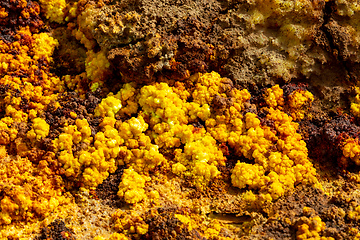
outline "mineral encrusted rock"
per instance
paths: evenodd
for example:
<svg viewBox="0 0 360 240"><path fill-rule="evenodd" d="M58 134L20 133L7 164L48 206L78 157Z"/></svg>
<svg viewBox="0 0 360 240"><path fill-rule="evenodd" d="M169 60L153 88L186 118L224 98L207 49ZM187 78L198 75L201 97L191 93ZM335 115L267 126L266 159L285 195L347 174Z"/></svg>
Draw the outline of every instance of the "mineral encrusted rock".
<svg viewBox="0 0 360 240"><path fill-rule="evenodd" d="M360 233L360 135L360 4L354 0L285 1L275 0L104 0L100 1L76 0L7 0L0 3L0 239L11 239L225 239L360 239Z"/></svg>

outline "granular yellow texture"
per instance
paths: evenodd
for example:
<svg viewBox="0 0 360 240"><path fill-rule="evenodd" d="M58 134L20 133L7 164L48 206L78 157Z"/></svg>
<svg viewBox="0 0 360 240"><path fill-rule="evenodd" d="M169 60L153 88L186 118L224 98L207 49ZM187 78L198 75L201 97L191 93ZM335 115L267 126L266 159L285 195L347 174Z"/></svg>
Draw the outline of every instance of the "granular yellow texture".
<svg viewBox="0 0 360 240"><path fill-rule="evenodd" d="M127 211L117 210L112 216L114 227L114 229L120 233L121 234L128 235L128 237L131 233L134 237L138 237L147 233L148 229L148 223L147 225L141 215L135 211Z"/></svg>
<svg viewBox="0 0 360 240"><path fill-rule="evenodd" d="M138 105L139 105L136 98L138 89L136 89L136 84L134 83L128 83L123 85L123 86L120 90L115 96L117 98L121 100L122 107L119 111L120 116L125 118L137 113L138 109Z"/></svg>
<svg viewBox="0 0 360 240"><path fill-rule="evenodd" d="M139 202L145 199L146 197L145 191L144 189L146 181L150 179L141 175L140 175L132 169L125 169L123 174L121 184L120 182L118 196L126 202L132 204Z"/></svg>
<svg viewBox="0 0 360 240"><path fill-rule="evenodd" d="M196 80L195 89L192 94L193 99L194 97L194 102L196 102L202 105L207 103L207 104L211 103L215 95L218 94L221 86L221 81L223 80L218 73L214 72L212 72L208 74L200 74L200 75Z"/></svg>
<svg viewBox="0 0 360 240"><path fill-rule="evenodd" d="M346 159L351 159L356 165L360 165L360 150L359 139L357 138L348 138L342 142L342 147L343 157L342 161L346 163Z"/></svg>
<svg viewBox="0 0 360 240"><path fill-rule="evenodd" d="M300 90L295 90L295 91L291 93L288 97L288 103L291 110L291 116L292 116L294 120L302 120L304 117L306 112L309 108L314 99L313 94L308 91Z"/></svg>
<svg viewBox="0 0 360 240"><path fill-rule="evenodd" d="M272 87L265 90L264 99L268 107L276 108L282 110L286 105L286 109L291 116L295 120L293 121L298 121L302 120L306 115L309 119L312 116L308 113L314 99L314 97L312 93L308 91L300 89L295 90L288 96L284 99L283 93L283 89L280 88L278 84Z"/></svg>
<svg viewBox="0 0 360 240"><path fill-rule="evenodd" d="M230 89L231 91L221 90L227 88L226 81L218 81L212 82L223 87L215 88L221 92L215 93L223 99L229 99L230 106L224 106L221 114L214 111L206 121L206 129L218 142L227 142L235 151L238 156L243 156L253 161L253 164L238 162L232 172L232 184L237 187L259 190L261 194L264 194L264 198L270 200L279 198L287 191L294 189L295 185L299 183L317 184L316 171L312 164L308 158L306 145L301 136L297 131L298 127L297 123L293 122L293 118L289 116L281 110L284 103L283 92L277 85L265 91L265 100L271 108L267 108L268 113L265 118L273 122L275 126L271 127L262 124L256 114L249 112L243 116L244 104L250 98L250 94L245 90ZM295 92L288 102L293 103L290 107L294 113L299 112L307 99L312 99L311 93L303 91L298 94ZM181 172L187 166L182 163L182 165L176 165L175 171Z"/></svg>
<svg viewBox="0 0 360 240"><path fill-rule="evenodd" d="M107 116L108 117L114 118L115 114L120 110L122 106L121 104L121 100L112 96L108 96L107 98L103 99L101 103L99 104L95 110L95 116L99 116L103 117Z"/></svg>
<svg viewBox="0 0 360 240"><path fill-rule="evenodd" d="M120 151L120 145L122 145L124 141L119 135L118 131L114 127L116 119L106 116L100 124L101 130L96 134L94 138L91 137L91 130L86 119L81 120L79 119L76 120L76 125L64 126L64 132L59 135L60 136L53 141L55 151L58 155L58 159L65 171L66 176L78 180L87 187L95 187L108 177L109 173L113 173L117 169L115 159L118 155ZM84 148L79 151L73 151L73 146L76 144L83 144Z"/></svg>
<svg viewBox="0 0 360 240"><path fill-rule="evenodd" d="M144 118L149 119L149 125L152 130L150 136L160 148L169 149L176 148L185 143L184 150L178 149L175 150L175 161L183 165L189 170L185 175L193 179L196 185L200 186L207 183L219 174L216 166L219 164L224 164L224 158L222 152L218 149L216 141L211 135L207 134L204 128L198 129L189 123L198 118L205 120L210 116L210 109L208 103L200 104L195 102L187 102L174 92L174 88L164 83L152 85L146 86L140 90L139 103L143 110L142 115ZM214 72L209 78L216 75Z"/></svg>
<svg viewBox="0 0 360 240"><path fill-rule="evenodd" d="M87 74L87 78L91 80L92 80L91 86L90 87L92 91L94 91L105 81L107 76L109 75L110 71L109 69L110 65L109 61L108 61L105 53L101 51L96 53L95 54L92 50L88 50L90 51L87 51L87 56L85 64L85 69Z"/></svg>
<svg viewBox="0 0 360 240"><path fill-rule="evenodd" d="M40 0L40 2L42 10L43 11L45 12L45 17L51 21L53 21L58 23L62 23L64 21L65 13L64 15L64 10L66 6L66 1L64 0L49 0L51 1L45 0Z"/></svg>
<svg viewBox="0 0 360 240"><path fill-rule="evenodd" d="M2 157L0 161L0 176L2 180L2 184L0 186L0 191L3 193L1 198L0 225L15 223L21 221L26 221L31 222L36 221L47 216L57 208L63 204L66 204L69 200L64 194L64 186L61 178L54 173L48 166L48 160L41 160L38 164L34 164L26 158L16 157L11 157L6 154L2 153ZM0 230L0 236L6 235L6 230Z"/></svg>
<svg viewBox="0 0 360 240"><path fill-rule="evenodd" d="M224 226L224 224L215 219L206 222L197 215L193 214L184 213L182 214L174 214L174 217L180 221L189 231L195 230L201 233L201 235L208 239L216 238L220 240L230 240L231 238L229 237L219 236L219 234Z"/></svg>
<svg viewBox="0 0 360 240"><path fill-rule="evenodd" d="M32 129L27 133L27 137L31 140L39 140L46 137L48 135L50 127L49 124L47 124L45 120L40 118L36 118L32 119L32 123L33 121Z"/></svg>
<svg viewBox="0 0 360 240"><path fill-rule="evenodd" d="M175 161L179 161L177 163L173 165L174 173L182 173L187 169L191 170L183 174L185 176L192 177L197 185L200 186L208 183L220 174L220 172L217 168L218 165L225 165L225 158L222 153L219 149L214 138L209 134L203 134L193 141L185 144L183 152L179 149L175 149Z"/></svg>
<svg viewBox="0 0 360 240"><path fill-rule="evenodd" d="M14 123L14 121L9 117L5 117L7 118L2 118L0 122L0 144L5 146L9 144L10 142L15 140L17 136L18 130L14 129L16 128L11 127Z"/></svg>
<svg viewBox="0 0 360 240"><path fill-rule="evenodd" d="M6 116L10 117L16 122L27 122L29 117L34 118L44 111L47 105L56 100L58 92L63 90L63 85L60 79L47 71L48 64L53 60L51 56L58 42L46 33L32 34L29 28L25 27L18 31L18 35L14 36L19 40L10 44L6 44L0 40L0 57L1 61L0 70L0 84L8 87L4 98L0 99L0 104L5 105ZM29 38L33 40L27 45L19 43L25 38ZM8 52L15 51L19 53L16 57ZM26 108L20 106L25 102L27 102ZM39 67L45 60L45 67ZM21 93L14 97L14 92ZM41 77L41 84L37 83Z"/></svg>
<svg viewBox="0 0 360 240"><path fill-rule="evenodd" d="M4 115L0 121L0 178L5 180L0 187L1 197L0 225L7 225L33 222L47 217L70 201L66 190L76 191L81 187L93 190L119 168L124 168L117 194L121 201L129 207L130 211L117 210L113 215L115 233L109 239L126 239L130 236L140 238L148 233L149 227L145 212L148 207L157 206L166 196L151 186L164 176L185 182L197 190L207 191L214 182L231 182L245 201L262 203L276 200L299 184L318 184L315 170L308 158L306 145L297 131L299 125L293 121L303 119L314 98L310 92L297 89L284 100L283 91L278 85L266 90L263 97L267 106L256 106L250 102L251 95L247 89L237 89L229 78L223 78L216 72L195 74L184 82L177 82L172 79L146 84L127 83L122 85L117 93L109 92L95 108L93 115L83 116L73 109L68 114L68 118L62 116L62 125L55 131L47 116L49 110L64 109L57 95L65 91L65 87L78 92L81 98L87 97L81 83L88 81L89 91L96 92L112 73L106 50L95 50L96 43L88 25L95 24L91 19L94 7L88 7L77 17L77 26L68 25L74 35L86 48L85 72L75 76L66 74L61 80L50 71L54 51L60 44L48 33L32 33L29 27L20 27L13 43L0 42L0 84L6 87L0 106L4 106ZM181 229L194 230L206 238L217 238L225 225L216 220L206 221L202 216L186 211L179 211L172 215ZM66 7L66 2L61 0L46 2L41 0L42 10L50 21L61 23L65 20L65 8L69 8L68 18L74 18L78 7L75 2ZM302 26L284 25L279 30L291 36L295 43L307 40ZM236 165L225 174L228 153L223 146L229 147L237 161ZM270 7L265 7L261 13L254 13L258 18L250 20L262 25L262 17L269 18L273 13ZM300 236L308 236L312 232L319 232L317 227L307 223L298 232ZM295 55L284 66L279 75L286 76L290 74ZM357 156L352 147L346 147L350 142L343 145L348 157ZM295 51L295 44L289 43L289 52ZM262 107L266 113L261 119L258 114ZM16 151L17 156L8 156L9 151ZM46 143L44 150L35 150ZM310 233L306 232L306 226L310 226ZM123 17L132 19L138 16L129 16ZM289 110L291 116L286 114L284 110ZM267 126L265 121L275 123ZM11 52L18 52L16 58Z"/></svg>
<svg viewBox="0 0 360 240"><path fill-rule="evenodd" d="M0 99L1 114L0 125L0 176L1 180L0 189L0 209L0 239L12 238L14 232L21 232L26 224L30 225L41 220L62 209L65 205L71 201L68 194L64 191L65 184L54 166L54 153L39 149L39 147L48 136L51 126L46 120L45 113L51 103L55 109L59 106L57 102L58 93L64 91L64 86L58 77L49 71L53 52L59 43L48 33L38 33L37 29L31 28L24 23L24 27L18 25L12 35L13 41L0 40L0 86L4 92ZM30 5L34 7L22 12L22 17L26 19L30 13L33 17L40 13L37 4ZM28 6L28 1L17 1L17 7L24 8Z"/></svg>
<svg viewBox="0 0 360 240"><path fill-rule="evenodd" d="M356 94L357 94L354 100L355 101L351 103L350 109L352 114L357 117L360 117L360 89L359 87L355 87Z"/></svg>
<svg viewBox="0 0 360 240"><path fill-rule="evenodd" d="M268 106L274 108L279 107L284 105L283 91L284 90L280 88L279 85L276 85L272 87L265 90L265 94L264 99Z"/></svg>
<svg viewBox="0 0 360 240"><path fill-rule="evenodd" d="M347 215L349 219L357 221L360 220L360 206L356 206L354 210L353 208L353 211L349 211L347 214Z"/></svg>
<svg viewBox="0 0 360 240"><path fill-rule="evenodd" d="M50 36L46 33L40 33L38 34L34 34L33 37L35 41L34 47L32 49L34 53L34 60L38 60L41 58L45 58L49 63L52 59L51 57L55 48L59 45L58 41Z"/></svg>
<svg viewBox="0 0 360 240"><path fill-rule="evenodd" d="M136 171L142 174L148 175L153 169L161 164L165 164L166 160L163 155L159 151L159 147L156 145L151 143L151 138L144 133L148 128L148 125L140 115L139 117L135 118L134 117L117 125L117 128L119 131L120 136L124 139L124 146L120 150L124 158L118 162L122 165L126 164L131 167Z"/></svg>
<svg viewBox="0 0 360 240"><path fill-rule="evenodd" d="M313 239L326 240L334 240L334 238L321 236L320 233L326 229L326 225L319 216L314 216L316 217L306 218L302 219L303 224L299 224L298 229L296 233L296 239L299 240Z"/></svg>
<svg viewBox="0 0 360 240"><path fill-rule="evenodd" d="M235 40L225 33L223 37L247 56L256 59L249 64L249 76L261 76L250 72L252 67L265 76L248 80L237 78L237 84L215 72L190 74L191 69L185 68L180 78L170 74L178 68L183 68L179 55L183 50L200 44L185 43L193 36L185 31L178 40L171 30L168 40L158 33L142 31L142 15L133 10L124 14L117 9L127 9L121 1L91 1L39 0L42 14L51 24L40 29L40 22L27 23L27 19L36 17L40 12L36 3L32 12L22 11L18 20L21 24L10 29L9 40L1 34L0 53L0 238L18 239L9 231L36 223L38 228L48 224L50 216L65 209L73 196L77 198L81 190L88 191L90 198L97 201L99 186L113 173L105 189L115 181L116 202L123 205L112 214L112 221L108 227L110 239L148 239L156 228L180 238L184 235L207 239L233 239L227 232L233 225L212 218L211 214L219 210L234 215L250 215L251 221L257 221L255 214L245 207L261 206L265 208L293 191L297 185L304 184L321 188L306 145L299 132L299 122L311 119L309 112L314 96L302 86L295 86L293 91L284 96L284 90L278 85L265 89L262 96L255 90L252 96L248 90L239 88L243 81L254 88L278 81L288 82L300 76L311 77L317 66L326 63L328 56L334 53L318 47L323 29L332 29L333 19L325 19L325 1L255 0L215 7L226 9L236 24L242 24ZM355 1L339 1L331 2L333 8L337 7L336 18L344 17L341 33L356 44L344 46L351 52L347 55L338 47L339 59L359 63L359 4ZM53 64L55 50L67 44L54 38L56 31L46 31L60 25L74 37L71 41L84 45L80 55L69 53L70 57L83 55L84 66L75 70L70 67L61 79L51 71L62 70L62 63ZM223 71L234 66L228 63L238 57L231 47L224 48L206 43L205 47L212 50L200 62L194 61L191 65L204 65L203 71L216 68ZM333 239L324 237L326 229L325 219L315 215L300 218L292 230L297 239ZM343 162L351 162L360 165L360 147L358 138L346 138L340 144ZM154 71L147 81L132 80L122 68L113 75L118 60L148 72ZM183 18L170 28L182 30L191 22L200 31L207 23L197 21L195 15L195 20ZM345 212L346 220L355 223L360 220L360 207L354 205ZM351 112L356 117L360 116L360 89L355 88L357 94L351 106ZM221 29L228 24L227 13L211 22ZM0 26L9 19L8 6L0 7ZM8 1L21 10L32 3L25 0ZM235 228L250 234L248 221ZM358 229L349 228L349 235L360 237ZM217 60L226 54L221 61L225 66L217 66ZM155 26L165 19L155 19ZM158 77L163 70L169 74ZM94 239L101 240L106 238L100 235ZM149 69L148 60L154 64ZM207 59L213 61L207 67ZM113 81L115 86L106 86Z"/></svg>

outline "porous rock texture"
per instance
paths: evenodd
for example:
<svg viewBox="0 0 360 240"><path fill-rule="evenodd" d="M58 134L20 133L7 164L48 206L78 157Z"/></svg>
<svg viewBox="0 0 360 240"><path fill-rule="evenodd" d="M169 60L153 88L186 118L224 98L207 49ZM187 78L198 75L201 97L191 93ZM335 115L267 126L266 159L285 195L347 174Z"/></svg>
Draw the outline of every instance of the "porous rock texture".
<svg viewBox="0 0 360 240"><path fill-rule="evenodd" d="M0 238L7 239L225 239L360 239L360 146L359 142L360 120L356 107L360 102L360 4L355 0L302 1L284 0L87 0L17 1L7 0L0 3L0 174Z"/></svg>

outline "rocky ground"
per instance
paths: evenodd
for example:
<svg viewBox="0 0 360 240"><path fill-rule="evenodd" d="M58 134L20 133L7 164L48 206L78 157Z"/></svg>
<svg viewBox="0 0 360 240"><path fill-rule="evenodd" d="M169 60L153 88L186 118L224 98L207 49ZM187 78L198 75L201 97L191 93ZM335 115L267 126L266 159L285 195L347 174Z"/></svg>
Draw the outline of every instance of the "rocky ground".
<svg viewBox="0 0 360 240"><path fill-rule="evenodd" d="M360 87L360 4L355 0L304 1L256 0L105 0L101 1L75 0L7 0L0 3L0 239L281 239L360 239L360 174Z"/></svg>

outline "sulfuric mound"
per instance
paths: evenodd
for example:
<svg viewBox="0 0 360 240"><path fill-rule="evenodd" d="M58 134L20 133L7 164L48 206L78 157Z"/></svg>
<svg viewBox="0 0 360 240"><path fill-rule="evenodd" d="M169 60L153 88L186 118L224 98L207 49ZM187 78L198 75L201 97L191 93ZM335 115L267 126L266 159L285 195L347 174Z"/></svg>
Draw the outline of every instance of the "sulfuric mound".
<svg viewBox="0 0 360 240"><path fill-rule="evenodd" d="M360 4L354 0L305 1L255 0L168 0L104 0L100 1L70 0L7 0L0 3L0 239L238 239L360 239L360 139Z"/></svg>

